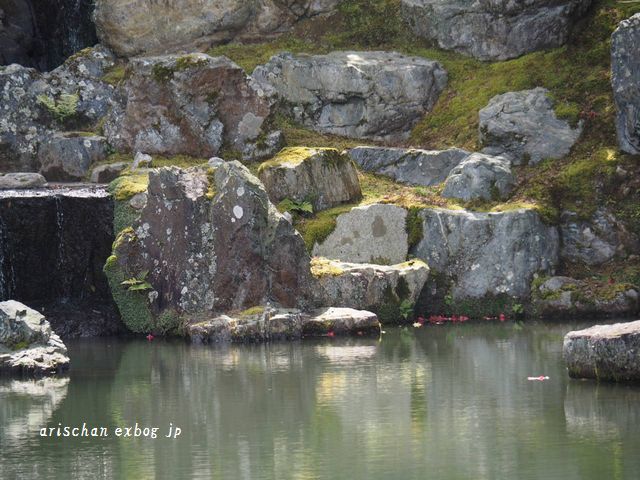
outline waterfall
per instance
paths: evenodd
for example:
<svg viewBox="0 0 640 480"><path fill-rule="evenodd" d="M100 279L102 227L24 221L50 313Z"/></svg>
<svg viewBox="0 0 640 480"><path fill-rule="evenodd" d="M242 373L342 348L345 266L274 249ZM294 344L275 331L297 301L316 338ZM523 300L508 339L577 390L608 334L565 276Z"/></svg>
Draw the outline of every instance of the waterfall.
<svg viewBox="0 0 640 480"><path fill-rule="evenodd" d="M55 262L59 272L66 272L65 234L64 215L64 207L60 196L55 196L56 235L57 245L57 254ZM68 275L62 275L60 289L64 297L60 299L62 303L66 303L69 291Z"/></svg>

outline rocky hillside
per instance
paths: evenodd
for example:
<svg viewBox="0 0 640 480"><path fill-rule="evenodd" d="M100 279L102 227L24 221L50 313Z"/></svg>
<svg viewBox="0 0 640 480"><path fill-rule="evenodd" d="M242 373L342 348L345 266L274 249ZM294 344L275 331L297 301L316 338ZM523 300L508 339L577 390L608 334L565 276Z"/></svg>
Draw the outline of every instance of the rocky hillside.
<svg viewBox="0 0 640 480"><path fill-rule="evenodd" d="M215 314L250 310L267 305L304 309L331 306L372 310L384 321L403 321L419 315L472 316L634 315L638 310L640 275L640 105L639 4L606 0L558 0L521 3L417 0L343 0L272 2L127 2L96 0L93 16L101 45L78 52L53 71L43 73L17 65L0 67L0 166L4 172L39 172L47 180L108 182L115 201L114 229L120 233L105 269L125 323L133 330L167 332L199 323Z"/></svg>

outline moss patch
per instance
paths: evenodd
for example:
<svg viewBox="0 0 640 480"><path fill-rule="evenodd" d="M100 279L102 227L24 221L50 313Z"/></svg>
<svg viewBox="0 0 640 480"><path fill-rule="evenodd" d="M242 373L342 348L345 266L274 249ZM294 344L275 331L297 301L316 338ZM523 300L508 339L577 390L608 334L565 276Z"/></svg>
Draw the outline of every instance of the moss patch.
<svg viewBox="0 0 640 480"><path fill-rule="evenodd" d="M148 173L143 173L133 174L129 173L120 176L110 183L109 190L113 197L117 201L125 201L130 199L135 195L146 191L148 187Z"/></svg>
<svg viewBox="0 0 640 480"><path fill-rule="evenodd" d="M101 80L111 85L116 86L122 82L126 78L127 72L127 66L124 64L116 64L107 70L103 76Z"/></svg>
<svg viewBox="0 0 640 480"><path fill-rule="evenodd" d="M261 315L265 312L265 307L263 306L254 306L238 313L239 318L240 317L247 317Z"/></svg>
<svg viewBox="0 0 640 480"><path fill-rule="evenodd" d="M337 263L333 261L323 257L313 257L311 261L311 272L314 277L319 278L329 276L339 276L343 274L344 270L339 267Z"/></svg>

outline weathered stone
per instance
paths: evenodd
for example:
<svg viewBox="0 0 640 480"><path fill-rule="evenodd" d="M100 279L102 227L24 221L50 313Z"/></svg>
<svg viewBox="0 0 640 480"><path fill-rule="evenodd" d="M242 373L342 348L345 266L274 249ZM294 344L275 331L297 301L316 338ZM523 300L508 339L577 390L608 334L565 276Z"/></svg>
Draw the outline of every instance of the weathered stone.
<svg viewBox="0 0 640 480"><path fill-rule="evenodd" d="M109 183L118 177L130 164L126 162L118 162L114 163L96 166L92 171L90 179L91 183L102 183L104 184Z"/></svg>
<svg viewBox="0 0 640 480"><path fill-rule="evenodd" d="M262 184L238 162L227 162L217 167L165 168L150 171L146 203L132 229L125 230L115 242L113 255L106 266L114 295L126 324L134 331L162 331L167 317L176 320L239 310L270 302L285 307L303 307L309 303L311 279L309 258L302 238L270 202ZM126 279L140 279L139 283L148 282L147 288L140 291L128 290L120 284ZM137 302L138 311L127 310L132 301ZM141 272L149 272L143 281Z"/></svg>
<svg viewBox="0 0 640 480"><path fill-rule="evenodd" d="M210 157L216 155L225 144L241 153L245 159L252 159L256 152L267 155L275 152L265 152L255 147L262 136L270 132L264 132L265 121L271 114L271 102L266 97L264 92L248 79L242 69L225 57L210 57L205 54L190 54L132 59L129 67L131 72L123 87L126 104L121 108L114 108L105 123L104 130L109 141L118 151L143 152L169 156L184 154L196 157Z"/></svg>
<svg viewBox="0 0 640 480"><path fill-rule="evenodd" d="M507 156L515 165L528 164L536 164L547 158L557 159L566 156L579 137L582 131L582 124L573 129L567 122L556 117L548 90L541 88L507 93L493 97L487 106L479 112L479 122L480 142L485 146L484 153Z"/></svg>
<svg viewBox="0 0 640 480"><path fill-rule="evenodd" d="M153 166L153 160L152 156L141 152L136 152L133 162L132 167L133 170L141 168L149 168Z"/></svg>
<svg viewBox="0 0 640 480"><path fill-rule="evenodd" d="M6 371L17 374L50 374L59 373L68 368L69 364L66 348L58 336L54 333L43 315L16 301L10 300L8 301L0 302L0 371Z"/></svg>
<svg viewBox="0 0 640 480"><path fill-rule="evenodd" d="M474 153L465 159L451 171L445 182L442 197L457 198L467 202L475 199L494 200L505 199L511 191L515 183L515 179L511 171L510 162L502 157L495 157L479 153Z"/></svg>
<svg viewBox="0 0 640 480"><path fill-rule="evenodd" d="M259 178L263 183L272 202L276 204L286 199L298 202L309 201L313 206L314 212L333 207L343 203L353 202L361 198L361 191L356 168L350 158L334 149L317 149L300 147L283 149L274 159L264 163L259 170Z"/></svg>
<svg viewBox="0 0 640 480"><path fill-rule="evenodd" d="M282 53L275 56L266 64L255 69L252 77L268 90L272 87L286 112L305 125L320 132L357 138L390 139L405 139L417 121L430 111L447 82L447 73L438 62L416 57L409 57L393 52L362 52L346 51L320 55L311 55Z"/></svg>
<svg viewBox="0 0 640 480"><path fill-rule="evenodd" d="M612 381L640 381L640 321L627 323L620 323L612 325L598 325L582 330L567 333L564 339L563 352L569 375L574 378L588 378Z"/></svg>
<svg viewBox="0 0 640 480"><path fill-rule="evenodd" d="M638 53L640 46L640 13L626 20L622 21L612 35L611 44L612 82L614 97L617 109L616 125L619 145L622 150L631 154L640 154L640 93L637 88L640 81L640 60Z"/></svg>
<svg viewBox="0 0 640 480"><path fill-rule="evenodd" d="M2 175L0 173L0 190L5 189L20 189L41 188L47 185L46 179L41 174L35 173L9 173Z"/></svg>
<svg viewBox="0 0 640 480"><path fill-rule="evenodd" d="M116 93L115 88L102 80L103 75L114 65L114 57L102 47L96 47L82 52L68 59L63 65L52 71L42 74L34 70L15 65L0 69L0 105L2 105L2 115L0 119L0 163L3 171L38 171L37 153L41 143L47 141L56 131L73 130L87 130L93 128L119 99Z"/></svg>
<svg viewBox="0 0 640 480"><path fill-rule="evenodd" d="M92 136L72 134L56 134L41 143L38 152L38 161L40 165L40 173L50 181L65 181L84 180L87 176L91 166L105 159L108 151L108 144L104 137L93 135Z"/></svg>
<svg viewBox="0 0 640 480"><path fill-rule="evenodd" d="M429 275L429 267L423 262L419 260L413 260L400 264L388 266L368 264L347 263L316 257L311 261L312 272L317 280L319 287L315 289L316 303L322 305L330 304L339 307L345 307L372 311L378 315L382 321L389 321L398 322L402 320L399 316L388 320L389 313L396 313L401 302L407 302L412 305L416 303Z"/></svg>
<svg viewBox="0 0 640 480"><path fill-rule="evenodd" d="M411 253L426 262L431 269L453 281L451 292L452 298L458 300L503 295L522 300L529 298L533 276L537 273L552 273L558 261L559 237L556 227L545 226L535 211L524 209L495 213L478 213L460 210L426 209L419 213L423 221L423 237Z"/></svg>
<svg viewBox="0 0 640 480"><path fill-rule="evenodd" d="M561 256L565 259L574 262L583 262L588 265L600 265L612 259L619 254L623 254L626 245L632 250L637 249L638 245L637 239L627 231L624 225L620 222L609 212L603 208L599 208L589 221L580 220L577 214L569 211L562 212L560 230L562 238Z"/></svg>
<svg viewBox="0 0 640 480"><path fill-rule="evenodd" d="M591 0L536 0L509 2L501 0L401 0L403 17L415 34L437 43L440 48L456 51L470 55L482 60L503 60L520 56L529 52L562 46L567 40L574 22L585 13L591 4Z"/></svg>
<svg viewBox="0 0 640 480"><path fill-rule="evenodd" d="M439 151L381 147L360 146L349 150L348 154L363 170L386 176L400 183L415 186L432 186L442 183L453 169L466 157L471 154L464 150L455 148Z"/></svg>
<svg viewBox="0 0 640 480"><path fill-rule="evenodd" d="M237 343L258 342L286 339L298 339L307 336L346 335L380 335L380 324L375 314L365 311L360 311L347 308L326 308L305 312L293 309L284 309L258 308L256 313L240 313L233 316L222 315L213 319L201 321L188 326L187 331L193 343L205 344L229 342Z"/></svg>
<svg viewBox="0 0 640 480"><path fill-rule="evenodd" d="M325 240L313 247L313 255L327 258L356 263L393 264L405 262L408 251L408 236L406 226L407 210L397 206L384 204L373 204L354 208L349 212L339 215L336 220L336 228Z"/></svg>
<svg viewBox="0 0 640 480"><path fill-rule="evenodd" d="M572 315L607 316L633 315L638 311L639 303L638 290L630 286L620 285L594 286L588 282L566 277L552 277L539 285L532 293L533 307L537 316L544 317L552 317Z"/></svg>
<svg viewBox="0 0 640 480"><path fill-rule="evenodd" d="M284 32L301 19L332 11L339 0L263 0L259 2L240 0L185 0L178 2L157 2L153 0L144 0L133 2L126 0L96 0L94 16L100 40L122 56L131 56L196 50L232 40L262 40L266 37Z"/></svg>

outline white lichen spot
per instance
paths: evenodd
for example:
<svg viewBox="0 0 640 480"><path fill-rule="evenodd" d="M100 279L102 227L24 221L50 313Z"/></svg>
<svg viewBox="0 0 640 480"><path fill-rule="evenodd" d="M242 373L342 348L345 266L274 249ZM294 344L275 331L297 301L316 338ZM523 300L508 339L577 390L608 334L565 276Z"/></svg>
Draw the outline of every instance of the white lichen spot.
<svg viewBox="0 0 640 480"><path fill-rule="evenodd" d="M243 217L244 213L243 208L237 205L233 207L233 212L234 216L238 219L240 219Z"/></svg>
<svg viewBox="0 0 640 480"><path fill-rule="evenodd" d="M245 191L244 187L241 186L237 188L236 192L238 197L242 197L244 195Z"/></svg>
<svg viewBox="0 0 640 480"><path fill-rule="evenodd" d="M187 286L184 286L181 291L181 294L184 295L189 292L188 291L188 290Z"/></svg>

